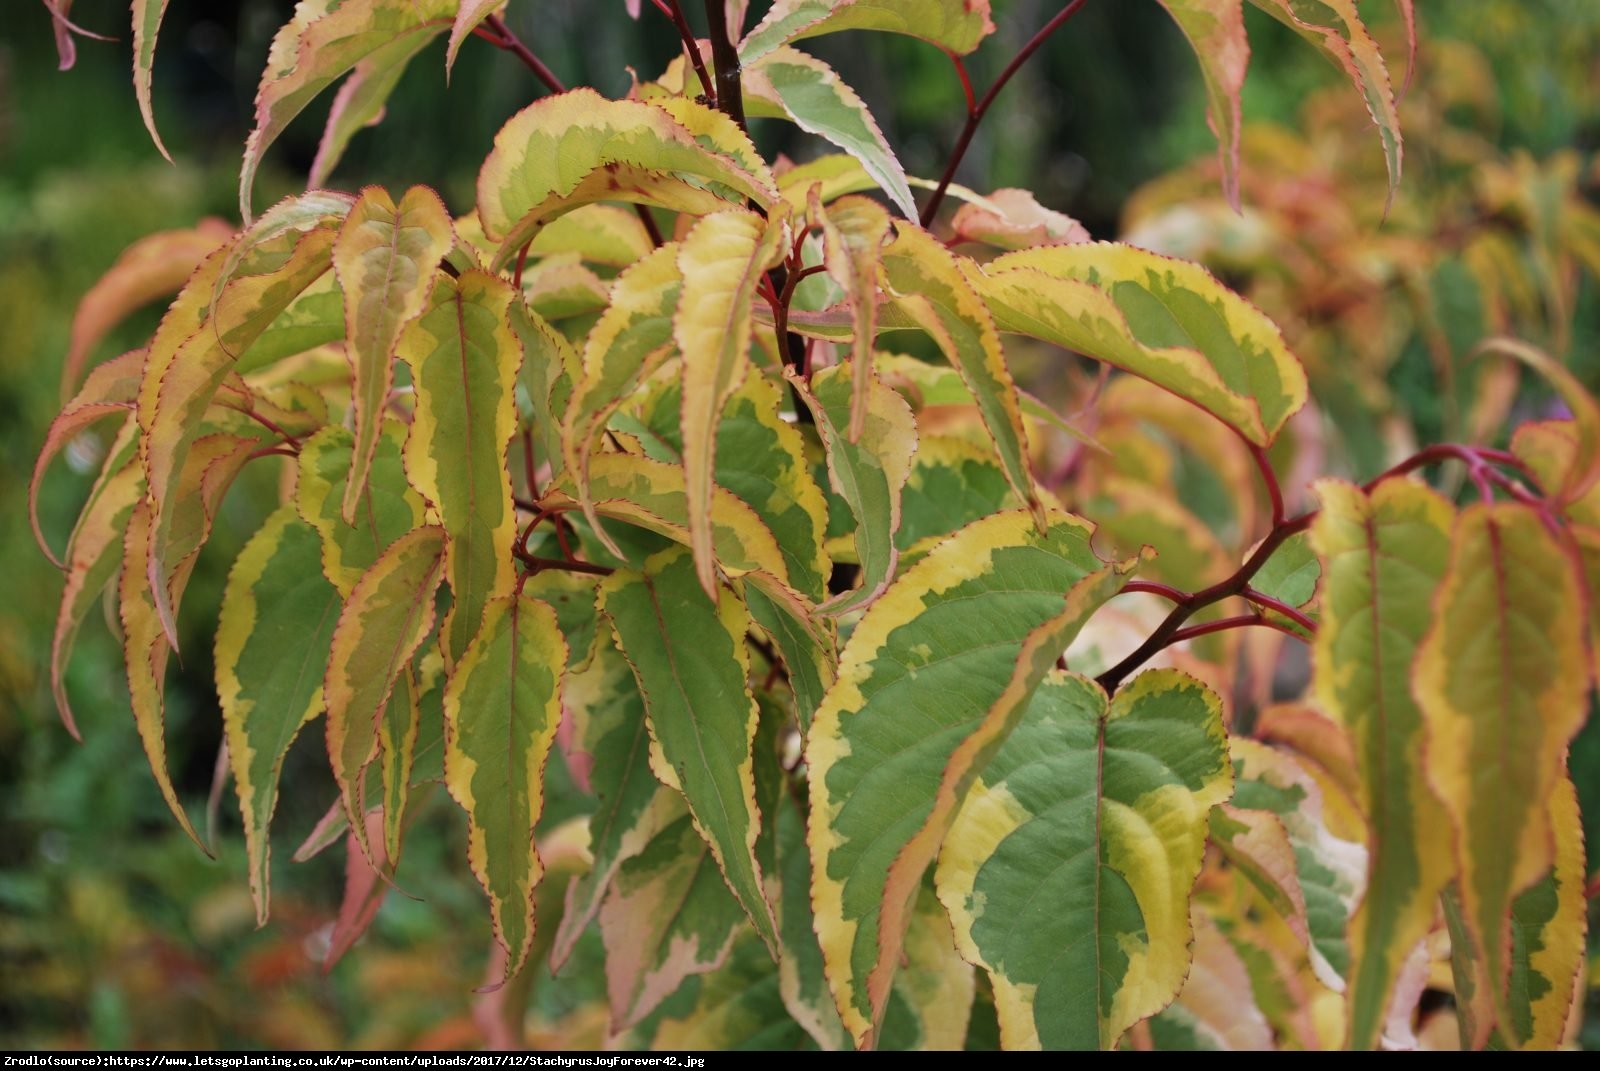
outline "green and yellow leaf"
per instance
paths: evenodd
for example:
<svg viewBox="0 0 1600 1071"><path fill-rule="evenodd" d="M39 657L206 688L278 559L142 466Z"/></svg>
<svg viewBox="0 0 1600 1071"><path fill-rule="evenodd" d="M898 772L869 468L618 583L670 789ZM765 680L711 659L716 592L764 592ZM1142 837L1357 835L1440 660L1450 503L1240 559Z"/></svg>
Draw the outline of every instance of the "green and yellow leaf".
<svg viewBox="0 0 1600 1071"><path fill-rule="evenodd" d="M485 233L501 243L491 267L501 268L536 234L543 223L579 205L600 201L647 203L701 216L747 198L766 208L778 197L769 173L752 173L726 154L700 145L694 134L663 108L637 100L609 101L590 89L578 89L540 99L511 118L500 130L477 179L478 211Z"/></svg>
<svg viewBox="0 0 1600 1071"><path fill-rule="evenodd" d="M1199 266L1116 243L1085 243L1008 253L982 268L969 264L965 270L1001 330L1021 333L1074 350L1145 378L1215 415L1257 445L1268 445L1308 397L1305 373L1270 320Z"/></svg>
<svg viewBox="0 0 1600 1071"><path fill-rule="evenodd" d="M894 391L882 383L868 366L865 392L858 395L856 370L849 363L814 374L809 392L796 382L796 391L811 411L826 453L830 481L855 516L854 544L863 579L859 587L828 602L827 612L839 615L867 605L880 596L894 577L898 556L896 537L901 521L901 498L917 447L917 428L910 406ZM858 415L863 418L860 433L852 440L842 429Z"/></svg>
<svg viewBox="0 0 1600 1071"><path fill-rule="evenodd" d="M514 977L524 965L534 934L534 890L543 872L533 833L544 803L544 769L561 718L563 678L568 652L554 611L548 604L514 593L489 602L481 626L452 672L443 695L446 730L445 779L451 794L470 817L468 860L489 898L495 934L509 954L505 977Z"/></svg>
<svg viewBox="0 0 1600 1071"><path fill-rule="evenodd" d="M1240 210L1239 179L1242 116L1241 95L1250 56L1241 0L1160 0L1186 37L1198 61L1208 100L1207 121L1218 142L1224 196L1236 211Z"/></svg>
<svg viewBox="0 0 1600 1071"><path fill-rule="evenodd" d="M349 479L343 488L342 517L354 524L377 446L387 401L393 384L393 355L403 327L423 311L433 293L436 267L454 241L450 217L438 195L424 186L410 188L397 205L382 187L366 187L345 220L333 247L333 268L344 297L347 354L353 370L351 407L354 420L355 443Z"/></svg>
<svg viewBox="0 0 1600 1071"><path fill-rule="evenodd" d="M1233 783L1220 699L1200 682L1170 669L1140 674L1109 700L1094 682L1055 670L1046 678L962 807L941 854L937 881L964 956L989 971L1006 1048L1113 1048L1126 1030L1175 998L1189 970L1190 896L1204 850L1208 811L1229 797Z"/></svg>
<svg viewBox="0 0 1600 1071"><path fill-rule="evenodd" d="M323 710L323 679L342 595L324 577L320 566L321 544L316 531L287 504L276 510L245 546L230 573L222 601L215 644L216 678L229 759L243 819L251 887L258 923L265 924L270 906L270 829L283 761L300 728Z"/></svg>
<svg viewBox="0 0 1600 1071"><path fill-rule="evenodd" d="M891 32L915 36L959 56L972 52L987 35L994 32L987 0L777 0L759 24L744 38L739 47L740 60L746 65L786 43L808 37L854 29Z"/></svg>
<svg viewBox="0 0 1600 1071"><path fill-rule="evenodd" d="M857 1045L870 1047L883 1015L916 890L972 780L1026 706L1029 697L1090 614L1125 584L1127 567L1108 567L1090 550L1090 526L1073 516L1053 512L1042 530L1026 514L1011 512L978 520L938 547L895 582L861 619L842 654L839 676L813 721L806 752L810 775L813 900L830 986ZM938 705L907 697L938 694ZM919 716L905 717L908 702Z"/></svg>
<svg viewBox="0 0 1600 1071"><path fill-rule="evenodd" d="M378 753L380 724L401 674L434 625L434 596L446 572L447 538L444 529L432 525L412 530L394 541L361 576L344 602L332 639L324 683L330 764L341 791L347 822L366 852L364 815L367 809L365 771Z"/></svg>
<svg viewBox="0 0 1600 1071"><path fill-rule="evenodd" d="M878 313L882 251L889 238L890 220L886 211L874 201L857 197L843 198L825 210L821 204L819 187L812 187L807 211L812 224L821 228L823 236L823 259L829 275L848 298L853 318L852 343L853 388L847 437L852 444L859 441L868 418L870 385L874 361L873 351Z"/></svg>
<svg viewBox="0 0 1600 1071"><path fill-rule="evenodd" d="M398 353L410 365L417 400L404 452L405 469L412 484L436 511L447 536L447 576L454 601L444 627L446 665L453 665L478 630L489 600L509 593L515 581L512 552L517 530L506 456L517 427L515 385L523 348L510 326L509 309L515 295L507 281L473 269L454 279L437 272L430 305L401 335Z"/></svg>
<svg viewBox="0 0 1600 1071"><path fill-rule="evenodd" d="M1547 801L1563 777L1566 746L1586 718L1589 671L1585 606L1576 584L1574 560L1532 507L1508 503L1467 507L1458 518L1432 625L1415 658L1414 690L1426 725L1428 778L1449 816L1458 866L1462 922L1482 956L1500 1022L1513 1023L1506 987L1512 971L1512 902L1549 870L1559 851Z"/></svg>
<svg viewBox="0 0 1600 1071"><path fill-rule="evenodd" d="M301 516L315 529L321 541L321 570L345 598L363 574L396 539L425 522L425 502L407 482L401 456L407 429L397 421L387 421L375 443L366 484L358 498L355 524L345 522L342 508L354 453L354 434L342 426L327 426L304 442L297 459L296 503Z"/></svg>
<svg viewBox="0 0 1600 1071"><path fill-rule="evenodd" d="M1432 928L1438 895L1456 870L1450 843L1439 831L1449 828L1449 816L1425 775L1421 756L1427 730L1412 688L1412 666L1434 618L1433 603L1449 554L1452 507L1424 485L1405 479L1388 479L1369 494L1343 482L1323 481L1316 486L1323 507L1310 533L1323 571L1322 615L1313 651L1313 686L1321 706L1341 725L1354 743L1361 809L1371 824L1366 889L1350 925L1349 1046L1363 1050L1377 1046L1396 979L1409 952Z"/></svg>
<svg viewBox="0 0 1600 1071"><path fill-rule="evenodd" d="M751 624L747 610L735 596L724 590L714 602L699 585L692 559L675 547L648 560L642 572L618 571L601 584L601 608L614 627L644 695L651 740L651 766L661 782L683 794L699 833L706 839L731 891L775 955L779 941L754 850L762 819L756 804L751 745L757 727L758 709L747 684L748 656L744 638Z"/></svg>
<svg viewBox="0 0 1600 1071"><path fill-rule="evenodd" d="M752 304L760 277L782 258L785 227L744 210L730 209L702 217L688 233L677 252L677 267L683 278L682 292L673 321L673 337L682 356L682 419L680 424L691 549L702 586L712 595L716 587L710 514L718 433L724 407L747 373L753 328Z"/></svg>
<svg viewBox="0 0 1600 1071"><path fill-rule="evenodd" d="M929 233L904 222L896 222L896 238L883 252L883 278L894 295L895 304L935 340L951 364L960 371L993 441L1008 480L1037 516L1042 516L1027 463L1027 444L1016 387L1005 361L994 316L972 284L972 278L982 276L976 265L951 253Z"/></svg>
<svg viewBox="0 0 1600 1071"><path fill-rule="evenodd" d="M276 36L255 99L255 125L247 139L240 181L240 210L246 221L252 217L251 196L255 176L266 151L293 119L326 87L364 61L375 66L391 66L409 59L424 42L449 30L460 0L349 0L336 4L315 0L302 6Z"/></svg>
<svg viewBox="0 0 1600 1071"><path fill-rule="evenodd" d="M741 78L749 114L786 116L804 131L820 136L854 157L908 219L917 219L917 210L902 166L862 99L828 64L794 48L781 45L742 67Z"/></svg>

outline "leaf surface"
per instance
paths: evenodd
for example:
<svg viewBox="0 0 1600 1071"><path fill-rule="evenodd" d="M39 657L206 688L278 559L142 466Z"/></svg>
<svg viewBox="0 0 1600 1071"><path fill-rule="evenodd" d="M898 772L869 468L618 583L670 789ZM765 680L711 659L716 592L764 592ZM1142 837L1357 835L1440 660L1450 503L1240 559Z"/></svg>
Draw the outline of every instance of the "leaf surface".
<svg viewBox="0 0 1600 1071"><path fill-rule="evenodd" d="M987 0L777 0L762 20L739 45L740 59L747 64L788 42L814 36L853 29L874 30L912 35L960 56L971 52L994 29Z"/></svg>

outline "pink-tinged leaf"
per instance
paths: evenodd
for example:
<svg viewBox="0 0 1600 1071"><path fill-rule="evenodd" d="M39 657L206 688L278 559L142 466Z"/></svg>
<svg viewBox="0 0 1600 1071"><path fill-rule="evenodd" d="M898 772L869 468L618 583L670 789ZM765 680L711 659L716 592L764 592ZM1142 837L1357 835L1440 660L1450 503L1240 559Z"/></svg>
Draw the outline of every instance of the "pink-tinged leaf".
<svg viewBox="0 0 1600 1071"><path fill-rule="evenodd" d="M104 590L115 577L122 560L122 545L132 512L144 492L143 474L137 462L134 422L127 420L108 452L103 470L83 508L66 547L66 577L52 640L51 657L51 682L58 713L73 738L81 740L65 687L65 673L79 628Z"/></svg>
<svg viewBox="0 0 1600 1071"><path fill-rule="evenodd" d="M161 328L152 343L139 396L138 413L142 431L141 450L153 511L147 563L157 611L172 647L177 648L175 621L177 602L170 592L170 578L161 572L172 541L174 487L209 406L240 355L290 303L329 268L334 232L324 226L299 236L289 235L247 257L237 274L218 289L203 325L178 347L169 349ZM184 296L205 274L204 266L191 280ZM182 319L201 314L198 308L186 307ZM268 270L250 275L251 268ZM291 248L284 244L296 237Z"/></svg>
<svg viewBox="0 0 1600 1071"><path fill-rule="evenodd" d="M1380 135L1389 176L1388 201L1392 199L1401 177L1403 154L1403 143L1398 112L1386 64L1377 44L1360 17L1356 0L1250 0L1254 4L1322 49L1347 76L1363 98Z"/></svg>
<svg viewBox="0 0 1600 1071"><path fill-rule="evenodd" d="M255 125L247 140L240 180L240 209L244 219L251 219L251 191L263 155L290 122L327 86L370 56L379 64L415 54L418 39L427 40L444 33L454 20L459 0L347 0L331 10L326 0L310 0L276 36L255 100Z"/></svg>
<svg viewBox="0 0 1600 1071"><path fill-rule="evenodd" d="M1239 211L1240 134L1242 126L1241 93L1250 57L1241 0L1160 0L1188 39L1199 62L1208 98L1207 122L1218 141L1224 193L1230 205Z"/></svg>
<svg viewBox="0 0 1600 1071"><path fill-rule="evenodd" d="M1396 0L1396 5L1405 28L1407 43L1407 57L1406 74L1398 98L1403 99L1408 92L1415 73L1418 45L1418 36L1414 0Z"/></svg>
<svg viewBox="0 0 1600 1071"><path fill-rule="evenodd" d="M1482 343L1473 353L1494 352L1510 357L1527 365L1544 377L1557 392L1572 414L1575 441L1566 470L1557 486L1547 488L1558 509L1570 505L1585 497L1600 481L1600 404L1569 369L1536 347L1511 338L1493 338Z"/></svg>
<svg viewBox="0 0 1600 1071"><path fill-rule="evenodd" d="M130 313L153 300L178 291L204 259L226 240L232 231L221 219L206 218L194 228L158 232L142 238L129 247L81 299L74 317L62 377L63 397L76 388L95 346Z"/></svg>
<svg viewBox="0 0 1600 1071"><path fill-rule="evenodd" d="M85 29L72 22L68 17L73 0L42 0L52 19L60 70L65 71L74 66L76 58L76 46L74 34L98 40L110 41L115 39Z"/></svg>
<svg viewBox="0 0 1600 1071"><path fill-rule="evenodd" d="M448 80L459 51L466 38L481 23L492 14L505 6L507 0L461 0L460 6L451 28L446 55L446 76Z"/></svg>
<svg viewBox="0 0 1600 1071"><path fill-rule="evenodd" d="M435 525L413 530L392 543L355 585L335 625L324 686L327 715L327 741L331 767L341 790L347 821L370 858L361 817L367 812L365 770L378 753L380 721L406 665L431 630L435 616L434 598L444 573L446 532Z"/></svg>
<svg viewBox="0 0 1600 1071"><path fill-rule="evenodd" d="M159 135L154 118L151 91L153 61L159 29L169 0L132 0L133 66L133 78L138 105L146 127L159 151L170 162L172 158Z"/></svg>
<svg viewBox="0 0 1600 1071"><path fill-rule="evenodd" d="M960 206L951 221L956 237L963 241L980 242L1008 250L1088 242L1092 239L1086 228L1072 217L1043 207L1028 190L1001 187L986 197L970 200Z"/></svg>
<svg viewBox="0 0 1600 1071"><path fill-rule="evenodd" d="M354 832L347 835L344 894L322 965L324 973L329 972L369 928L384 900L389 885L379 878L389 864L383 853L381 833L384 818L381 809L374 809L365 815L365 838L367 843L376 845L374 861L369 863Z"/></svg>
<svg viewBox="0 0 1600 1071"><path fill-rule="evenodd" d="M41 550L57 568L65 568L63 561L51 549L43 533L38 514L38 493L44 475L55 456L74 438L104 418L132 414L139 387L139 378L145 359L145 351L136 349L98 367L76 396L51 423L36 461L29 488L29 514L36 541Z"/></svg>
<svg viewBox="0 0 1600 1071"><path fill-rule="evenodd" d="M382 426L383 413L393 382L394 353L402 328L422 312L432 292L435 268L455 240L450 217L438 195L426 187L414 186L397 205L381 187L366 187L345 221L332 250L333 268L344 295L347 351L353 372L352 403L355 437L349 478L344 488L342 515L347 524L354 522L357 507L364 494Z"/></svg>

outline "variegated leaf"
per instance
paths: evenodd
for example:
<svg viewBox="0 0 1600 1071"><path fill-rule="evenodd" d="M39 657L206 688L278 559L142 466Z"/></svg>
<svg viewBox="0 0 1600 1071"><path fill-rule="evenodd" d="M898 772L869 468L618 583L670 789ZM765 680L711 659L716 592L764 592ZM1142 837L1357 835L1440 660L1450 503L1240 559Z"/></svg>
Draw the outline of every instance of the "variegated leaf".
<svg viewBox="0 0 1600 1071"><path fill-rule="evenodd" d="M524 965L534 934L534 889L543 873L533 834L544 803L544 769L561 718L562 684L568 652L554 610L546 603L514 593L489 602L480 627L451 674L443 697L446 732L445 778L448 789L470 818L468 860L489 897L495 934L509 954L505 977L514 977Z"/></svg>
<svg viewBox="0 0 1600 1071"><path fill-rule="evenodd" d="M333 248L333 267L344 297L347 354L353 370L352 404L355 438L349 477L343 492L342 518L353 525L374 457L393 380L393 355L403 327L424 310L433 291L436 266L455 241L449 215L436 193L419 185L408 190L398 205L382 187L365 188L344 222Z"/></svg>
<svg viewBox="0 0 1600 1071"><path fill-rule="evenodd" d="M425 503L406 481L401 454L406 432L403 424L393 421L386 423L375 445L367 483L357 500L355 524L345 522L342 509L354 451L354 433L341 426L327 426L303 443L297 460L296 501L300 514L320 536L322 571L345 598L360 578L394 540L424 523Z"/></svg>
<svg viewBox="0 0 1600 1071"><path fill-rule="evenodd" d="M777 0L762 20L739 45L740 59L747 64L788 42L822 34L854 29L887 31L915 36L957 55L969 54L994 29L987 0Z"/></svg>
<svg viewBox="0 0 1600 1071"><path fill-rule="evenodd" d="M651 767L663 783L683 794L698 831L707 841L730 889L774 954L777 947L776 927L753 850L762 821L756 804L751 745L757 726L757 707L747 685L748 657L744 637L751 625L747 609L725 590L714 602L699 585L691 558L675 547L648 560L642 572L619 571L601 585L601 608L614 627L644 695L651 740Z"/></svg>
<svg viewBox="0 0 1600 1071"><path fill-rule="evenodd" d="M320 567L321 542L316 531L287 504L275 511L246 545L230 572L222 603L215 644L216 677L229 758L243 818L251 887L258 923L266 923L270 902L270 828L283 760L300 729L324 709L322 682L341 603L340 593L326 580Z"/></svg>
<svg viewBox="0 0 1600 1071"><path fill-rule="evenodd" d="M1072 516L1053 512L1041 531L1026 513L1003 513L974 522L911 568L866 612L843 651L839 675L812 724L806 751L810 780L813 899L829 982L844 1020L859 1046L871 1046L883 1016L916 890L969 786L1023 711L1030 696L1090 614L1125 584L1127 567L1107 567L1089 549L1090 526ZM906 698L937 694L937 704ZM903 716L910 701L920 716Z"/></svg>
<svg viewBox="0 0 1600 1071"><path fill-rule="evenodd" d="M1349 1043L1354 1049L1377 1046L1396 979L1410 950L1431 929L1438 895L1455 870L1449 839L1440 835L1450 820L1422 769L1425 722L1412 690L1412 665L1434 617L1432 602L1447 562L1452 507L1426 486L1404 479L1389 479L1368 494L1348 484L1325 480L1316 486L1323 505L1310 535L1323 566L1322 615L1313 652L1314 689L1322 707L1339 722L1354 744L1362 809L1372 825L1366 889L1350 925Z"/></svg>
<svg viewBox="0 0 1600 1071"><path fill-rule="evenodd" d="M731 209L704 216L694 224L679 248L676 265L684 280L673 323L673 337L682 356L682 441L690 543L701 584L710 595L717 589L710 516L718 431L724 408L747 374L752 333L751 307L759 277L781 259L785 228L745 210Z"/></svg>
<svg viewBox="0 0 1600 1071"><path fill-rule="evenodd" d="M1241 94L1250 57L1241 0L1160 0L1186 37L1198 60L1208 100L1207 121L1218 142L1224 196L1237 212L1240 208L1239 183L1240 139L1242 123Z"/></svg>
<svg viewBox="0 0 1600 1071"><path fill-rule="evenodd" d="M1029 335L1076 351L1141 376L1212 413L1257 445L1268 445L1308 397L1304 369L1284 345L1278 327L1199 266L1115 243L1088 243L1022 251L1004 255L980 269L970 263L965 270L1001 330Z"/></svg>
<svg viewBox="0 0 1600 1071"><path fill-rule="evenodd" d="M1176 995L1188 972L1191 939L1189 896L1203 856L1208 810L1227 799L1233 787L1220 699L1197 681L1174 670L1153 670L1137 677L1109 700L1094 682L1057 671L1048 676L964 803L940 856L938 885L964 955L990 972L1006 1048L1113 1048L1127 1028L1158 1011Z"/></svg>
<svg viewBox="0 0 1600 1071"><path fill-rule="evenodd" d="M509 308L515 296L508 282L474 269L452 279L438 272L429 306L401 335L398 354L411 368L417 401L404 452L405 468L412 484L434 508L447 535L447 576L454 601L444 627L446 665L453 665L477 631L489 600L509 593L515 581L512 551L517 529L506 455L517 425L514 391L523 348L510 326Z"/></svg>

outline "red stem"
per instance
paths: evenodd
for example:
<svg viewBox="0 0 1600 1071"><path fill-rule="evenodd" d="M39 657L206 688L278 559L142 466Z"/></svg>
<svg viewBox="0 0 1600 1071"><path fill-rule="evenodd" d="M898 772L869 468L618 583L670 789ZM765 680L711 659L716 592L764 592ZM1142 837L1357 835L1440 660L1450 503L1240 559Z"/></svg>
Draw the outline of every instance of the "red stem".
<svg viewBox="0 0 1600 1071"><path fill-rule="evenodd" d="M655 6L671 20L676 28L706 97L713 108L717 106L718 95L711 78L703 63L696 38L685 17L677 0L653 0Z"/></svg>
<svg viewBox="0 0 1600 1071"><path fill-rule="evenodd" d="M565 93L566 87L555 75L509 28L502 17L498 15L490 15L484 21L500 39L495 42L497 46L516 55L552 93Z"/></svg>
<svg viewBox="0 0 1600 1071"><path fill-rule="evenodd" d="M1171 637L1169 643L1174 644L1197 638L1209 634L1245 627L1257 626L1270 628L1304 641L1303 636L1284 624L1257 614L1246 614L1204 623L1179 630Z"/></svg>
<svg viewBox="0 0 1600 1071"><path fill-rule="evenodd" d="M1027 42L1012 59L976 106L969 106L969 114L935 191L921 212L921 225L926 228L937 213L956 171L968 148L978 126L998 94L1027 59L1061 26L1080 10L1086 0L1072 0Z"/></svg>
<svg viewBox="0 0 1600 1071"><path fill-rule="evenodd" d="M1315 633L1317 629L1316 622L1296 608L1280 600L1248 587L1242 594L1247 601L1265 609L1269 609L1288 618L1307 631Z"/></svg>

